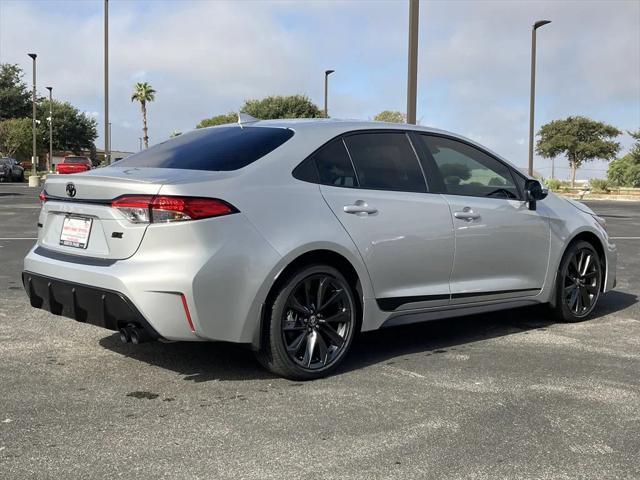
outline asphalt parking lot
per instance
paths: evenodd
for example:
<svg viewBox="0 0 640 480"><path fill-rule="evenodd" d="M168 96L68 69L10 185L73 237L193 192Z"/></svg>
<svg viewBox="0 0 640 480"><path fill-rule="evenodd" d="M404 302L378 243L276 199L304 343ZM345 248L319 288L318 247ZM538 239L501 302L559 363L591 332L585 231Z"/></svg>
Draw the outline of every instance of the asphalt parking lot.
<svg viewBox="0 0 640 480"><path fill-rule="evenodd" d="M3 183L0 187L0 478L212 478L221 479L342 478L555 479L640 479L640 203L591 202L590 206L607 220L619 249L618 289L603 296L593 319L577 324L554 324L544 308L528 308L394 329L362 335L336 376L304 384L276 378L261 369L247 349L221 344L153 343L137 346L123 345L113 333L30 308L20 281L22 260L35 238L38 209L37 189Z"/></svg>

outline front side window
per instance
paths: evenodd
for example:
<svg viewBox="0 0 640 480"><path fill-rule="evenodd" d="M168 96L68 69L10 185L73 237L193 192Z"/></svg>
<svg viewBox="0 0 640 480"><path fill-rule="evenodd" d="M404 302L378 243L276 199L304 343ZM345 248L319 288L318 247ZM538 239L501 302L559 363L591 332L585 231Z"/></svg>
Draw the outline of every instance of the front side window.
<svg viewBox="0 0 640 480"><path fill-rule="evenodd" d="M484 152L464 143L447 138L427 135L418 135L432 156L444 182L446 193L457 195L498 198L517 199L519 194L509 167Z"/></svg>
<svg viewBox="0 0 640 480"><path fill-rule="evenodd" d="M405 133L399 132L378 132L352 135L345 137L345 143L355 167L360 188L383 190L413 192L426 192L426 184L416 155Z"/></svg>
<svg viewBox="0 0 640 480"><path fill-rule="evenodd" d="M217 171L230 171L239 169L256 161L279 147L293 136L294 132L290 129L270 127L251 127L229 126L194 130L154 146L148 149L130 156L119 161L115 166L120 167L149 167Z"/></svg>

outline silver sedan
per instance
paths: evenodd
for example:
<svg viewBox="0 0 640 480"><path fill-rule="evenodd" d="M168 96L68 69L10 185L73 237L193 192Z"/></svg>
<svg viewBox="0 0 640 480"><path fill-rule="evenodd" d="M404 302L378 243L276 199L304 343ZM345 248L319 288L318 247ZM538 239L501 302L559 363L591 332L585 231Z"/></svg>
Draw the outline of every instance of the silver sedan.
<svg viewBox="0 0 640 480"><path fill-rule="evenodd" d="M241 123L192 131L119 161L116 165L73 175L50 176L44 186L37 243L24 260L23 281L33 307L120 332L122 341L137 343L151 340L236 342L251 345L261 363L277 374L298 380L325 376L340 364L358 332L428 320L544 303L563 321L580 321L591 314L601 294L615 286L616 251L606 232L605 222L582 204L557 197L495 153L459 135L419 126L335 120L257 121L245 118Z"/></svg>

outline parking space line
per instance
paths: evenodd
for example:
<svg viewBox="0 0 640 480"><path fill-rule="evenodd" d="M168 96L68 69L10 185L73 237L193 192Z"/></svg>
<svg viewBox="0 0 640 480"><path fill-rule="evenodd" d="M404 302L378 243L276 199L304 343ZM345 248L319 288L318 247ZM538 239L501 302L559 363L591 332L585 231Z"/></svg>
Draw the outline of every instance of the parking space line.
<svg viewBox="0 0 640 480"><path fill-rule="evenodd" d="M5 238L0 238L0 241L20 240L37 240L37 237L3 237Z"/></svg>

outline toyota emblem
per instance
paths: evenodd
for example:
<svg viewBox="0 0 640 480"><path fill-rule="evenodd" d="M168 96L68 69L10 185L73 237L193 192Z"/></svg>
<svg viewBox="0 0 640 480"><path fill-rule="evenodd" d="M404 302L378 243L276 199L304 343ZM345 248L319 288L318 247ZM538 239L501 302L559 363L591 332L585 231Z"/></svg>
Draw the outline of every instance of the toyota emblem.
<svg viewBox="0 0 640 480"><path fill-rule="evenodd" d="M66 186L66 192L69 197L75 197L76 193L76 188L74 184L72 183L68 183Z"/></svg>

